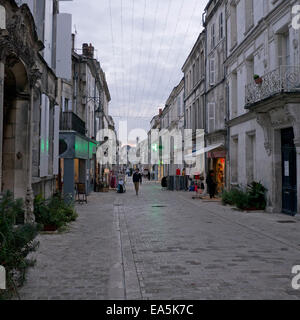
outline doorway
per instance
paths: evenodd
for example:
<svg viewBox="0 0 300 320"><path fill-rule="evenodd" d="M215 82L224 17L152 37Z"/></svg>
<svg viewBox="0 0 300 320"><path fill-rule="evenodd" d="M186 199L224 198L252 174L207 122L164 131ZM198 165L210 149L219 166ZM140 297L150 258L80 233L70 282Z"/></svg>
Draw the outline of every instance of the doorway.
<svg viewBox="0 0 300 320"><path fill-rule="evenodd" d="M282 211L287 214L291 215L295 215L297 212L297 175L296 152L296 148L294 142L294 135L293 128L281 129L281 137L282 159Z"/></svg>

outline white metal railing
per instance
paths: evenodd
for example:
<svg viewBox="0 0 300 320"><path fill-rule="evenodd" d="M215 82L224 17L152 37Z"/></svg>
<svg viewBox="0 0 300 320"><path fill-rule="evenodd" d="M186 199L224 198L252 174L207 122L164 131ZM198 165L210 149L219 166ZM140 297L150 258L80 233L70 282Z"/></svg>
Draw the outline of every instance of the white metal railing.
<svg viewBox="0 0 300 320"><path fill-rule="evenodd" d="M245 102L246 106L253 104L281 92L300 92L300 66L281 66L276 69L266 74L261 77L261 83L256 83L253 79L253 83L246 85L245 96Z"/></svg>

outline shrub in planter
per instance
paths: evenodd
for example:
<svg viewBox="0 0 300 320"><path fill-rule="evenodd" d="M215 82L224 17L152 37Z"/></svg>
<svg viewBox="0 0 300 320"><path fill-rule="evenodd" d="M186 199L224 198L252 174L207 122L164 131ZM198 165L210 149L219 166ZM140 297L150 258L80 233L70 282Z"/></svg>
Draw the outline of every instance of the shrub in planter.
<svg viewBox="0 0 300 320"><path fill-rule="evenodd" d="M249 199L249 205L259 210L265 210L266 206L266 198L265 194L267 190L260 182L257 182L253 181L249 186L248 184L247 191Z"/></svg>
<svg viewBox="0 0 300 320"><path fill-rule="evenodd" d="M222 200L223 204L235 205L238 200L243 192L242 190L235 188L228 191L224 190L222 196Z"/></svg>
<svg viewBox="0 0 300 320"><path fill-rule="evenodd" d="M222 196L222 200L223 204L236 205L239 209L246 210L264 210L266 207L266 201L265 192L268 190L259 182L254 181L248 185L245 191L241 189L236 188L229 191L224 191Z"/></svg>
<svg viewBox="0 0 300 320"><path fill-rule="evenodd" d="M0 265L4 266L6 270L7 290L1 291L0 294L0 299L6 299L11 297L14 291L17 293L17 287L24 282L26 270L29 266L33 265L35 261L27 258L29 253L36 250L39 242L33 241L37 234L37 228L33 225L30 224L16 225L16 221L20 218L20 214L24 213L22 200L14 200L12 193L8 192L3 197L3 198L0 202Z"/></svg>
<svg viewBox="0 0 300 320"><path fill-rule="evenodd" d="M45 231L53 231L63 227L68 223L72 221L75 221L78 216L74 208L73 203L67 203L60 193L58 193L53 195L50 199L46 200L40 195L35 198L34 207L34 213L36 218L36 222L42 225Z"/></svg>

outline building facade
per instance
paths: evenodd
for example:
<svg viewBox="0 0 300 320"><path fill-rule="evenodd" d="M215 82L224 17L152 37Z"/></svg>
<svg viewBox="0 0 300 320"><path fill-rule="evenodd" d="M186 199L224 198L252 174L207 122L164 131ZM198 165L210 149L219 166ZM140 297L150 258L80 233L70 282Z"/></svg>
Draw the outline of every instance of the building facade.
<svg viewBox="0 0 300 320"><path fill-rule="evenodd" d="M292 7L300 1L261 1L241 0L239 1L227 1L226 19L228 43L226 67L229 92L229 112L230 166L229 181L231 186L244 186L253 181L260 181L267 189L267 210L271 212L283 212L291 214L300 213L300 101L299 82L300 56L299 47L300 33L292 27Z"/></svg>
<svg viewBox="0 0 300 320"><path fill-rule="evenodd" d="M74 197L78 184L84 184L87 194L95 190L99 173L99 169L97 163L97 131L105 127L105 108L107 108L107 102L110 98L104 74L99 63L94 57L94 46L83 43L82 54L76 53L73 44L72 62L72 82L69 87L64 79L65 86L62 97L62 109L60 125L60 187L65 193ZM73 43L74 45L74 34L73 36Z"/></svg>
<svg viewBox="0 0 300 320"><path fill-rule="evenodd" d="M182 71L184 75L184 90L185 130L184 142L186 175L192 176L197 175L205 175L205 161L203 147L204 139L202 130L204 130L206 121L205 120L205 79L206 69L205 71L206 48L205 44L206 38L205 30L199 36L184 64L182 68Z"/></svg>
<svg viewBox="0 0 300 320"><path fill-rule="evenodd" d="M220 0L216 1L209 1L205 9L204 20L204 25L206 32L206 69L205 102L205 113L206 123L205 127L206 161L206 171L214 170L217 187L217 192L220 196L225 186L226 172L227 133L226 120L226 98L225 81L224 62L226 58L226 33L225 10L225 1Z"/></svg>
<svg viewBox="0 0 300 320"><path fill-rule="evenodd" d="M57 102L56 89L57 79L55 74L47 64L41 53L45 48L43 43L38 38L32 13L26 4L20 6L14 1L0 1L1 12L5 18L0 31L0 155L0 184L1 192L10 191L14 193L15 198L22 198L26 200L26 221L33 221L33 201L34 195L41 193L46 196L50 196L55 191L55 178L58 169L55 161L58 151L58 137L57 133L59 108Z"/></svg>

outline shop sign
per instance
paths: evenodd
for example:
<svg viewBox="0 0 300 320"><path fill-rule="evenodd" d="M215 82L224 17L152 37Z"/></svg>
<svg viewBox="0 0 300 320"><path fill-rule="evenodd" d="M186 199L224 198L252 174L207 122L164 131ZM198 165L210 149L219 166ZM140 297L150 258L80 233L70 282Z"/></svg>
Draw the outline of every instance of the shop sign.
<svg viewBox="0 0 300 320"><path fill-rule="evenodd" d="M216 151L212 152L208 152L207 154L207 158L225 158L226 156L226 152L224 151Z"/></svg>

